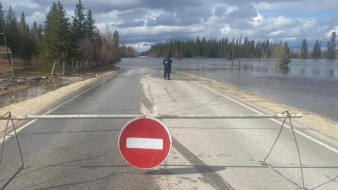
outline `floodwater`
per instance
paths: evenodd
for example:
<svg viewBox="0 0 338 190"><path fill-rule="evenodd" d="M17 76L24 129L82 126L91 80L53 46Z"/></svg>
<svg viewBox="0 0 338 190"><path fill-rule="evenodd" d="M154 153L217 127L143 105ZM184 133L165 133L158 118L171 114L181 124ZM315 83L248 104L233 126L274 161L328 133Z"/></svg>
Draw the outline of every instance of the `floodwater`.
<svg viewBox="0 0 338 190"><path fill-rule="evenodd" d="M14 103L18 103L30 98L36 97L44 94L50 91L52 91L64 86L66 86L72 83L80 81L85 79L89 77L90 76L69 76L65 77L49 78L48 80L42 81L27 88L22 90L0 96L0 108Z"/></svg>
<svg viewBox="0 0 338 190"><path fill-rule="evenodd" d="M66 86L72 83L84 80L93 77L95 73L86 73L88 74L83 74L68 76L59 76L55 78L50 77L46 80L42 80L35 84L29 86L29 87L22 90L0 96L0 108L14 103L18 103L30 98L36 97L57 89L61 87ZM15 72L15 78L26 78L33 77L50 76L50 69L48 66L40 65L29 65L19 69L15 69L14 74ZM11 72L9 71L7 72L0 72L0 79L11 78Z"/></svg>
<svg viewBox="0 0 338 190"><path fill-rule="evenodd" d="M173 69L179 70L233 85L242 90L273 100L277 102L295 107L328 117L334 120L338 121L338 60L325 60L295 59L286 67L276 67L272 60L266 59L241 59L241 65L237 59L233 62L225 59L193 58L189 59L173 59ZM52 78L28 89L1 96L0 103L0 107L19 102L42 94L77 81L83 80L91 76L62 77L54 79ZM149 67L163 70L162 58L156 58L141 57L137 58L124 58L118 65L121 67Z"/></svg>
<svg viewBox="0 0 338 190"><path fill-rule="evenodd" d="M14 68L14 74L15 78L22 77L28 77L45 76L49 76L51 71L51 67L50 69L47 65L39 64L41 65L29 65L30 64L26 65L20 66ZM4 79L11 78L12 76L12 72L10 68L9 70L3 71L5 70L0 70L0 79ZM5 66L3 63L0 66L3 67L8 67L7 63Z"/></svg>
<svg viewBox="0 0 338 190"><path fill-rule="evenodd" d="M338 121L338 60L333 61L329 60L301 59L293 59L291 63L286 67L281 67L275 66L273 60L267 59L240 59L240 67L238 59L233 62L228 60L222 59L196 58L173 60L176 70L179 70L232 85L240 89L275 101L284 104L299 108L305 111L309 111L332 119ZM161 63L163 58L151 58L141 57L132 59L124 59L119 65L128 65L149 66L161 68Z"/></svg>

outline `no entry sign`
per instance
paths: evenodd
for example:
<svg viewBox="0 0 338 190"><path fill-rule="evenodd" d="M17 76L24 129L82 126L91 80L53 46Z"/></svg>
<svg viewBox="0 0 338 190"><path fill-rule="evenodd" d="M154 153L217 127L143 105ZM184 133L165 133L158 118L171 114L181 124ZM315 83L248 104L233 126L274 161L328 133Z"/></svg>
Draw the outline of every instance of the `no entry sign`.
<svg viewBox="0 0 338 190"><path fill-rule="evenodd" d="M145 116L141 118L136 118L128 122L122 129L118 141L121 154L126 161L133 166L137 168L142 168L144 169L153 168L159 165L165 161L169 154L171 147L172 143L170 134L166 126L160 121L154 118Z"/></svg>

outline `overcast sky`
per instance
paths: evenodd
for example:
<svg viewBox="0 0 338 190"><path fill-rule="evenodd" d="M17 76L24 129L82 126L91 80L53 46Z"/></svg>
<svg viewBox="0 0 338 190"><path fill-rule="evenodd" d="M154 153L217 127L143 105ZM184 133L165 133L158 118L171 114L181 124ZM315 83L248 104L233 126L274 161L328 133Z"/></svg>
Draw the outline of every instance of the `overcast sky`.
<svg viewBox="0 0 338 190"><path fill-rule="evenodd" d="M257 0L82 0L86 10L91 9L98 28L103 32L108 28L114 30L117 28L123 41L126 45L131 45L139 51L147 50L151 44L178 39L194 39L198 36L202 37L219 39L223 37L235 38L239 38L241 34L251 40L262 40L269 39L273 41L287 40L291 47L295 49L299 48L303 38L307 39L309 48L312 47L315 40L320 40L325 47L331 33L334 31L338 32L338 0L267 0L263 1ZM53 0L1 0L3 7L6 12L11 5L19 19L22 11L26 14L26 19L30 26L35 21L40 24L43 24L47 13ZM75 5L79 0L60 0L67 12L69 19L73 14Z"/></svg>

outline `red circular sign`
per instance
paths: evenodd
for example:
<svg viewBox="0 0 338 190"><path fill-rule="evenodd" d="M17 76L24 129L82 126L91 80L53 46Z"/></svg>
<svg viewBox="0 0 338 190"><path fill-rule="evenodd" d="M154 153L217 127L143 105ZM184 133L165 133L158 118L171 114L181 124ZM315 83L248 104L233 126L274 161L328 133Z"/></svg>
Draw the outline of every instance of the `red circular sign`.
<svg viewBox="0 0 338 190"><path fill-rule="evenodd" d="M136 118L128 122L122 129L118 141L121 154L126 161L130 164L135 167L144 169L153 168L159 165L165 161L168 156L171 149L172 142L170 134L166 126L162 122L157 119L150 117L146 116L141 118Z"/></svg>

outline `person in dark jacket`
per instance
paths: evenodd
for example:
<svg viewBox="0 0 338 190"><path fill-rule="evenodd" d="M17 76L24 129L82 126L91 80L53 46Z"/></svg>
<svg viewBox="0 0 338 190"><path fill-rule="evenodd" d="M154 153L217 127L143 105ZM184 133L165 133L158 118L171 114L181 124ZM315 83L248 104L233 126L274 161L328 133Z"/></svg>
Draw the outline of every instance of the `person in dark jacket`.
<svg viewBox="0 0 338 190"><path fill-rule="evenodd" d="M169 57L169 56L163 60L164 70L164 79L167 80L171 80L170 77L171 69L171 65L172 61Z"/></svg>

